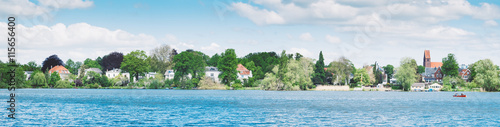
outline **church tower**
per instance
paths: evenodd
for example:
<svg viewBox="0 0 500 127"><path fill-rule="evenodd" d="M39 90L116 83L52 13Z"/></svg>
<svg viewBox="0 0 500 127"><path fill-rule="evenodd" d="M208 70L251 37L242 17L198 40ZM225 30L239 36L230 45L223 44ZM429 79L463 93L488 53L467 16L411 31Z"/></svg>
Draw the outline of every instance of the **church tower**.
<svg viewBox="0 0 500 127"><path fill-rule="evenodd" d="M427 68L427 67L431 67L431 63L430 50L426 50L424 51L423 66Z"/></svg>

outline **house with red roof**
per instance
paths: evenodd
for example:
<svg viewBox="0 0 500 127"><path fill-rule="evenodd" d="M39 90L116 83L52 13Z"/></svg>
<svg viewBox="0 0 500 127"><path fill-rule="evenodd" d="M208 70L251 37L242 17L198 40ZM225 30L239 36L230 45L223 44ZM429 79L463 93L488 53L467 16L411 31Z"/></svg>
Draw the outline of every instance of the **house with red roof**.
<svg viewBox="0 0 500 127"><path fill-rule="evenodd" d="M252 76L252 71L249 70L241 64L238 64L237 71L239 72L237 73L238 79L239 79L243 81L243 79L247 79L252 77L253 75Z"/></svg>
<svg viewBox="0 0 500 127"><path fill-rule="evenodd" d="M67 79L68 79L69 74L70 74L69 70L64 67L65 66L58 65L54 67L53 67L49 70L49 74L52 74L53 72L57 72L62 80Z"/></svg>

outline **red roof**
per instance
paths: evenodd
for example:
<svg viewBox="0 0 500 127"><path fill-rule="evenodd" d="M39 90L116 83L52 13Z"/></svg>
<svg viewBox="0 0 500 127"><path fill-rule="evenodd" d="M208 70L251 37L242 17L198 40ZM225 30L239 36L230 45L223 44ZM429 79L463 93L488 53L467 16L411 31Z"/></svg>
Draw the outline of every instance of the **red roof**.
<svg viewBox="0 0 500 127"><path fill-rule="evenodd" d="M64 66L58 65L54 67L49 70L49 74L53 73L54 72L58 72L60 74L69 74L70 73L68 69L67 70Z"/></svg>
<svg viewBox="0 0 500 127"><path fill-rule="evenodd" d="M431 62L431 66L429 67L433 68L438 67L440 67L444 64L441 62Z"/></svg>
<svg viewBox="0 0 500 127"><path fill-rule="evenodd" d="M241 72L238 74L243 75L250 75L250 71L241 64L238 64L238 66L237 71Z"/></svg>
<svg viewBox="0 0 500 127"><path fill-rule="evenodd" d="M424 57L426 58L430 58L430 50L425 50L424 53Z"/></svg>

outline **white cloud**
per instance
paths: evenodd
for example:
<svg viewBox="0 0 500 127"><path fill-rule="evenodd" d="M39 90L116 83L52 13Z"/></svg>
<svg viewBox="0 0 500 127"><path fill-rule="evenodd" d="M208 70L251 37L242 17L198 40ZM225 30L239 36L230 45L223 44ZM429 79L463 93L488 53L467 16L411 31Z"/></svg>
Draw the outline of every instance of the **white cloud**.
<svg viewBox="0 0 500 127"><path fill-rule="evenodd" d="M63 24L59 23L58 24L51 26L38 25L30 27L26 27L20 24L16 26L17 33L16 35L17 39L18 57L19 62L24 63L34 60L38 63L40 63L47 57L53 54L57 54L64 61L70 58L78 61L82 61L86 58L91 58L95 59L98 56L102 56L114 51L122 52L125 54L134 50L140 50L149 51L153 47L160 46L154 36L143 34L133 34L119 29L115 30L110 30L106 28L94 26L86 23L80 23L72 24L67 26ZM7 24L3 22L0 22L0 29L7 29ZM0 38L6 38L6 35L1 34Z"/></svg>
<svg viewBox="0 0 500 127"><path fill-rule="evenodd" d="M285 23L283 18L275 12L274 11L262 10L256 7L243 3L239 2L241 3L233 3L232 5L232 9L238 12L238 14L248 18L254 22L259 25L272 24L281 24Z"/></svg>
<svg viewBox="0 0 500 127"><path fill-rule="evenodd" d="M28 0L0 0L0 17L4 17L12 15L17 16L28 16L28 17L41 15L48 16L52 15L51 13L56 11L59 9L66 9L87 8L93 6L93 1L77 0L39 0L40 3L38 5Z"/></svg>
<svg viewBox="0 0 500 127"><path fill-rule="evenodd" d="M166 34L165 37L166 40L170 42L177 42L178 41L176 36L172 34Z"/></svg>
<svg viewBox="0 0 500 127"><path fill-rule="evenodd" d="M497 26L498 26L498 23L493 20L488 20L484 22L484 26L488 27Z"/></svg>
<svg viewBox="0 0 500 127"><path fill-rule="evenodd" d="M204 51L216 52L219 51L220 47L219 45L215 43L211 43L209 46L202 47L200 48Z"/></svg>
<svg viewBox="0 0 500 127"><path fill-rule="evenodd" d="M485 20L500 19L500 10L498 6L493 4L483 3L479 6L471 5L467 0L446 0L430 2L426 1L395 1L379 0L375 1L371 0L341 0L337 1L325 0L313 0L309 1L295 0L254 0L255 5L239 3L234 3L232 8L244 8L242 9L234 9L240 16L248 18L258 25L275 24L346 24L363 25L367 23L369 18L374 15L381 16L380 18L397 21L425 23L435 24L443 21L459 19L462 17L469 16L478 19ZM280 17L280 22L266 22L262 19L267 19L271 14L275 17Z"/></svg>
<svg viewBox="0 0 500 127"><path fill-rule="evenodd" d="M308 50L304 48L292 48L288 51L287 52L288 54L293 53L293 54L298 53L299 53L306 57L314 58L312 53Z"/></svg>
<svg viewBox="0 0 500 127"><path fill-rule="evenodd" d="M87 8L93 6L93 1L87 0L37 0L39 1L41 5L46 6L57 8L65 8L70 9L83 8Z"/></svg>
<svg viewBox="0 0 500 127"><path fill-rule="evenodd" d="M304 33L300 35L299 38L304 41L314 41L314 39L310 33Z"/></svg>
<svg viewBox="0 0 500 127"><path fill-rule="evenodd" d="M341 42L340 38L334 36L326 35L325 38L328 42L335 44L341 43Z"/></svg>

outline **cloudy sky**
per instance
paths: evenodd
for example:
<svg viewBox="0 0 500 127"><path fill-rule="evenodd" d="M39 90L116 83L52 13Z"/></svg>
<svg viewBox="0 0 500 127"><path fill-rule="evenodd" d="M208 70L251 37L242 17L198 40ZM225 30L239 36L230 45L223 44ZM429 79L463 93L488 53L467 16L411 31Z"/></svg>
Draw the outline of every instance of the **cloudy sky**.
<svg viewBox="0 0 500 127"><path fill-rule="evenodd" d="M290 53L297 52L317 60L319 52L323 51L326 64L344 55L358 67L378 61L382 65L390 64L398 66L401 57L413 57L421 66L424 50L431 50L432 62L438 62L449 53L455 54L459 64L469 64L481 59L490 58L496 65L500 64L500 29L498 25L500 17L500 2L489 0L442 0L438 1L424 0L249 0L205 0L131 1L115 0L101 1L67 0L0 0L0 32L0 38L7 39L7 17L16 16L17 60L23 64L33 60L39 64L48 56L56 54L64 61L71 59L78 61L105 55L113 51L128 53L134 50L143 50L148 51L162 44L170 45L179 51L190 49L198 50L210 55L222 52L228 48L234 48L239 58L252 52L274 51L280 53L283 49ZM0 44L0 60L7 61L7 44Z"/></svg>

